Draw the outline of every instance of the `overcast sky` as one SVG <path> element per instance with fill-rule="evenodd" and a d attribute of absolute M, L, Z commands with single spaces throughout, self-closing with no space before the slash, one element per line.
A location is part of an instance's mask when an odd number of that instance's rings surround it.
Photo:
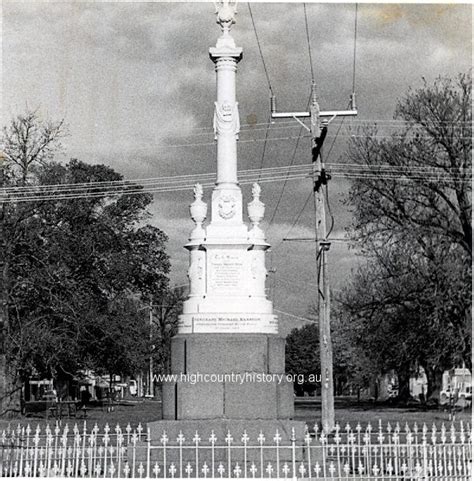
<path fill-rule="evenodd" d="M 219 34 L 212 3 L 118 2 L 3 2 L 2 20 L 3 51 L 2 76 L 3 125 L 27 107 L 38 108 L 43 118 L 66 119 L 70 134 L 65 143 L 65 158 L 75 157 L 87 162 L 108 164 L 130 179 L 215 171 L 215 147 L 211 130 L 216 77 L 207 49 L 214 45 Z M 359 117 L 352 124 L 392 119 L 397 100 L 411 87 L 419 87 L 424 76 L 429 82 L 439 75 L 454 75 L 471 69 L 471 6 L 459 4 L 359 4 L 358 11 L 356 83 Z M 262 200 L 267 204 L 266 225 L 269 242 L 275 247 L 266 264 L 277 271 L 270 275 L 266 285 L 273 288 L 276 309 L 304 316 L 314 297 L 314 244 L 281 242 L 282 237 L 312 237 L 312 202 L 308 205 L 296 227 L 289 231 L 312 187 L 309 180 L 288 182 L 271 226 L 267 225 L 282 191 L 283 183 L 262 184 Z M 280 110 L 305 110 L 310 90 L 310 69 L 302 3 L 251 3 L 265 60 Z M 307 9 L 312 53 L 321 109 L 345 109 L 352 90 L 355 4 L 307 3 Z M 238 70 L 237 89 L 242 128 L 241 140 L 258 140 L 239 144 L 239 170 L 260 167 L 265 129 L 247 124 L 264 123 L 268 118 L 268 88 L 247 5 L 240 2 L 237 22 L 232 31 L 237 44 L 245 51 Z M 193 225 L 187 209 L 192 200 L 192 191 L 156 195 L 150 210 L 153 216 L 150 222 L 164 230 L 169 236 L 168 248 L 173 264 L 172 281 L 178 285 L 186 282 L 187 252 L 182 248 Z M 331 282 L 338 290 L 357 263 L 354 252 L 338 242 L 330 249 Z M 342 203 L 350 183 L 336 179 L 330 183 L 330 201 L 335 220 L 334 236 L 341 237 L 350 222 L 350 211 Z M 264 167 L 289 165 L 295 148 L 295 139 L 267 141 Z M 343 127 L 327 162 L 341 162 L 349 134 Z M 295 123 L 289 129 L 273 125 L 268 138 L 298 136 L 299 126 Z M 310 163 L 309 139 L 300 141 L 294 164 Z M 283 332 L 302 324 L 285 316 L 281 317 Z M 337 130 L 337 121 L 330 129 L 328 144 Z M 249 187 L 244 186 L 244 203 L 250 200 Z"/>

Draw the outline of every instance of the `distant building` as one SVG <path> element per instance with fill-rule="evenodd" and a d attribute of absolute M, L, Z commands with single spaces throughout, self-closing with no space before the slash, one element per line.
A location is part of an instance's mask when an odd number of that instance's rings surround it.
<path fill-rule="evenodd" d="M 463 408 L 472 404 L 472 375 L 468 368 L 463 367 L 461 368 L 454 368 L 443 373 L 442 384 L 442 389 L 440 395 L 440 405 L 455 405 Z"/>

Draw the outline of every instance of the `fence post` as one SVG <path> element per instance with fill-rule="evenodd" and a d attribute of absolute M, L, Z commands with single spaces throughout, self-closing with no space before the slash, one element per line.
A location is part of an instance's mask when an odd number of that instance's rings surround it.
<path fill-rule="evenodd" d="M 21 431 L 21 436 L 19 444 L 20 452 L 20 458 L 19 467 L 18 476 L 22 476 L 23 468 L 23 463 L 24 451 L 23 447 L 24 435 L 24 426 L 22 426 Z"/>
<path fill-rule="evenodd" d="M 147 465 L 146 468 L 146 475 L 148 479 L 150 476 L 151 456 L 151 434 L 150 427 L 147 427 L 147 456 L 146 461 Z"/>
<path fill-rule="evenodd" d="M 296 436 L 295 429 L 296 428 L 292 427 L 291 437 L 292 449 L 292 475 L 293 479 L 297 479 L 296 466 Z"/>
<path fill-rule="evenodd" d="M 423 424 L 422 432 L 423 452 L 423 475 L 424 479 L 428 479 L 428 457 L 427 436 L 427 429 L 426 424 Z"/>

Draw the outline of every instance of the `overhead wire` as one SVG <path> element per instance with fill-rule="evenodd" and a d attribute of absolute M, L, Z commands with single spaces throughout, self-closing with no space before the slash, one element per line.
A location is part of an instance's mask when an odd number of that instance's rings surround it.
<path fill-rule="evenodd" d="M 325 188 L 326 203 L 331 220 L 331 224 L 326 237 L 329 237 L 333 230 L 335 223 L 335 219 L 331 209 L 331 206 L 329 198 L 329 183 L 326 183 Z M 333 149 L 342 127 L 345 119 L 343 116 L 341 123 L 340 123 L 328 152 L 327 156 L 329 158 Z M 349 102 L 348 107 L 349 107 L 351 102 Z M 322 154 L 322 148 L 321 150 L 321 156 Z"/>
<path fill-rule="evenodd" d="M 7 203 L 33 201 L 58 200 L 69 200 L 82 198 L 105 197 L 120 195 L 130 195 L 144 193 L 159 193 L 183 191 L 190 189 L 196 184 L 193 183 L 183 185 L 146 187 L 137 186 L 136 188 L 108 190 L 96 192 L 76 192 L 42 193 L 40 192 L 22 195 L 10 196 L 3 193 L 4 197 L 0 197 L 0 203 Z M 461 179 L 453 176 L 439 175 L 408 175 L 408 173 L 392 174 L 388 173 L 382 174 L 376 173 L 372 174 L 363 172 L 361 173 L 334 172 L 331 176 L 348 179 L 400 181 L 405 182 L 415 181 L 436 182 L 445 184 L 458 183 L 471 183 L 471 179 Z M 286 183 L 291 180 L 300 180 L 311 177 L 308 172 L 295 173 L 290 175 L 288 172 L 278 174 L 260 179 L 261 183 L 277 182 L 282 181 Z M 259 177 L 250 177 L 239 182 L 243 185 L 254 183 Z M 203 183 L 203 187 L 214 187 L 214 182 Z"/>
<path fill-rule="evenodd" d="M 287 232 L 285 236 L 283 236 L 279 243 L 274 247 L 271 249 L 278 249 L 282 244 L 284 242 L 283 239 L 287 237 L 292 231 L 296 225 L 299 221 L 301 216 L 305 210 L 313 194 L 311 191 L 310 191 L 303 205 L 294 220 L 293 223 L 290 228 Z"/>
<path fill-rule="evenodd" d="M 379 138 L 402 139 L 413 138 L 420 139 L 433 140 L 433 137 L 426 135 L 420 135 L 414 131 L 407 135 L 407 133 L 393 134 L 388 134 L 376 133 L 370 134 L 370 138 Z M 214 146 L 216 142 L 196 142 L 192 143 L 164 144 L 158 144 L 151 146 L 156 149 L 177 148 L 203 146 Z M 239 139 L 240 144 L 244 143 L 263 142 L 274 141 L 293 140 L 297 138 L 296 136 L 272 137 L 267 136 L 263 138 L 259 138 Z M 356 134 L 348 132 L 349 133 L 341 134 L 341 137 L 354 138 L 366 138 L 368 134 Z M 469 140 L 473 138 L 468 135 L 457 137 L 460 139 Z M 294 127 L 284 127 L 287 128 L 295 128 L 300 127 L 295 125 Z M 326 138 L 331 138 L 334 136 L 329 134 Z M 269 128 L 267 132 L 277 129 Z"/>
<path fill-rule="evenodd" d="M 256 39 L 258 48 L 262 62 L 266 77 L 269 88 L 271 94 L 273 94 L 273 91 L 267 67 L 264 58 L 263 53 L 258 35 L 250 3 L 247 3 L 248 8 Z"/>
<path fill-rule="evenodd" d="M 367 123 L 372 124 L 377 123 L 390 124 L 413 124 L 410 120 L 384 118 L 380 119 L 376 118 L 377 119 L 351 119 L 357 123 Z M 432 120 L 429 125 L 443 125 L 472 124 L 472 121 L 466 120 Z M 246 131 L 255 130 L 255 126 L 266 126 L 267 122 L 252 123 L 247 123 L 241 124 L 241 132 Z M 205 127 L 193 127 L 185 129 L 186 132 L 200 131 L 208 131 L 204 133 L 214 134 L 214 129 L 210 126 Z M 276 124 L 274 128 L 278 125 L 289 124 L 293 124 L 295 123 L 291 120 L 286 121 L 282 119 Z M 202 135 L 198 133 L 193 135 Z M 249 129 L 245 129 L 245 127 L 249 127 Z M 184 136 L 188 136 L 187 132 Z"/>
<path fill-rule="evenodd" d="M 352 86 L 352 90 L 353 94 L 355 93 L 356 81 L 356 62 L 357 44 L 358 22 L 358 3 L 356 3 L 355 6 L 355 14 L 354 35 L 353 57 L 353 69 Z"/>
<path fill-rule="evenodd" d="M 284 311 L 279 310 L 275 308 L 273 310 L 278 313 L 283 315 L 286 316 L 297 319 L 298 320 L 311 323 L 318 324 L 318 321 L 313 319 L 306 318 L 301 316 L 294 315 Z"/>
<path fill-rule="evenodd" d="M 0 192 L 9 193 L 34 191 L 35 192 L 39 189 L 45 190 L 54 189 L 76 189 L 85 188 L 90 189 L 98 187 L 124 186 L 138 184 L 144 185 L 150 183 L 167 184 L 188 181 L 196 181 L 214 178 L 217 172 L 211 172 L 207 173 L 181 174 L 180 175 L 144 178 L 124 179 L 112 181 L 98 181 L 75 183 L 66 183 L 3 187 Z M 374 164 L 370 165 L 356 163 L 340 162 L 326 162 L 326 166 L 330 169 L 332 173 L 339 171 L 349 174 L 354 172 L 366 171 L 371 174 L 379 172 L 384 173 L 406 174 L 417 173 L 443 175 L 447 172 L 452 176 L 459 173 L 459 168 L 450 166 L 442 167 L 437 166 L 415 165 Z M 310 173 L 311 163 L 304 164 L 288 165 L 269 167 L 262 169 L 246 169 L 237 171 L 239 178 L 244 178 L 249 176 L 274 174 L 277 173 L 283 174 L 289 171 L 305 170 Z M 466 174 L 470 174 L 470 169 L 464 169 Z"/>
<path fill-rule="evenodd" d="M 109 196 L 127 194 L 171 192 L 190 189 L 197 182 L 202 182 L 204 187 L 212 187 L 214 183 L 215 173 L 193 174 L 150 179 L 136 179 L 132 181 L 118 181 L 72 184 L 65 184 L 4 188 L 0 190 L 1 195 L 0 202 L 5 202 L 66 199 Z M 333 178 L 403 181 L 433 181 L 446 183 L 470 183 L 472 175 L 468 171 L 464 177 L 457 172 L 438 168 L 422 166 L 417 167 L 384 165 L 372 166 L 354 164 L 332 163 L 330 172 Z M 311 177 L 310 164 L 294 165 L 268 168 L 264 169 L 252 169 L 241 171 L 239 177 L 243 185 L 252 183 L 258 180 L 262 183 L 295 180 L 299 180 Z"/>
<path fill-rule="evenodd" d="M 245 134 L 269 130 L 271 131 L 275 130 L 290 129 L 300 127 L 292 121 L 280 121 L 276 124 L 268 120 L 264 122 L 248 124 L 244 125 L 250 128 L 241 128 L 245 126 L 241 124 L 240 134 Z M 394 129 L 398 128 L 403 125 L 412 125 L 413 123 L 404 120 L 392 119 L 351 119 L 351 124 L 363 126 L 371 126 Z M 200 128 L 201 132 L 197 133 L 192 133 L 194 129 L 191 129 L 191 133 L 186 133 L 178 135 L 170 134 L 166 138 L 178 139 L 205 136 L 214 136 L 214 131 L 212 127 Z M 448 121 L 444 122 L 432 122 L 433 125 L 450 125 L 456 129 L 463 129 L 467 126 L 473 123 L 469 121 Z M 162 144 L 158 147 L 176 146 L 187 145 L 187 144 Z M 332 122 L 338 122 L 337 118 Z M 214 144 L 214 141 L 209 144 Z M 256 128 L 260 126 L 264 127 Z"/>
<path fill-rule="evenodd" d="M 138 186 L 135 188 L 108 190 L 93 192 L 75 192 L 43 193 L 39 192 L 32 194 L 10 196 L 0 197 L 0 203 L 13 202 L 38 201 L 49 200 L 68 200 L 82 198 L 104 197 L 122 195 L 129 195 L 147 193 L 154 193 L 177 192 L 191 189 L 196 183 L 189 183 L 189 184 L 170 186 L 158 186 L 144 187 Z M 260 179 L 260 183 L 264 183 L 294 180 L 300 180 L 308 177 L 307 173 L 297 173 L 290 175 L 286 172 L 285 173 L 267 177 Z M 241 180 L 240 184 L 243 185 L 251 184 L 257 181 L 257 177 Z M 213 182 L 207 182 L 202 184 L 203 188 L 212 187 L 216 184 Z"/>
<path fill-rule="evenodd" d="M 35 191 L 38 189 L 48 189 L 52 188 L 57 189 L 65 188 L 69 189 L 80 188 L 87 188 L 115 186 L 133 185 L 139 183 L 143 185 L 147 183 L 161 183 L 165 184 L 186 181 L 197 181 L 208 178 L 209 179 L 216 177 L 216 172 L 198 174 L 183 174 L 172 176 L 168 176 L 148 178 L 139 178 L 127 180 L 107 181 L 102 181 L 75 183 L 49 184 L 26 186 L 20 186 L 0 189 L 0 190 L 8 193 L 12 192 L 27 191 Z M 286 173 L 288 169 L 295 170 L 306 169 L 309 164 L 300 164 L 293 166 L 278 166 L 262 169 L 262 174 Z M 239 178 L 259 174 L 261 169 L 247 169 L 238 171 Z"/>
<path fill-rule="evenodd" d="M 265 60 L 257 31 L 257 30 L 250 3 L 247 3 L 248 8 L 256 39 L 257 44 L 264 70 L 267 81 L 270 94 L 271 98 L 274 94 Z M 260 168 L 263 168 L 265 157 L 267 143 L 269 131 L 271 123 L 271 118 L 269 118 L 267 124 L 265 131 L 265 135 L 260 164 Z"/>
<path fill-rule="evenodd" d="M 310 38 L 309 31 L 308 21 L 306 7 L 306 3 L 303 3 L 304 13 L 305 23 L 306 37 L 308 49 L 309 61 L 310 65 L 311 79 L 312 83 L 314 83 L 315 79 L 313 63 L 312 55 Z"/>
<path fill-rule="evenodd" d="M 209 135 L 214 135 L 214 129 L 210 126 L 204 127 L 193 127 L 185 129 L 180 129 L 179 134 L 174 134 L 171 132 L 167 132 L 167 137 L 172 138 L 190 137 L 194 136 Z M 402 119 L 351 119 L 351 123 L 359 123 L 373 126 L 374 124 L 387 126 L 391 125 L 395 126 L 406 125 L 412 125 L 414 122 Z M 241 133 L 261 130 L 265 130 L 268 124 L 268 120 L 267 122 L 249 123 L 241 124 Z M 430 125 L 459 125 L 461 129 L 466 125 L 472 125 L 472 121 L 466 120 L 438 120 L 436 121 L 430 121 Z M 282 119 L 276 124 L 271 124 L 271 130 L 275 129 L 297 127 L 292 120 L 285 121 Z M 263 126 L 265 128 L 256 129 L 256 127 Z M 195 131 L 199 133 L 191 133 Z M 337 121 L 338 119 L 333 120 Z"/>
<path fill-rule="evenodd" d="M 111 190 L 104 190 L 96 192 L 87 191 L 43 192 L 39 191 L 34 193 L 19 193 L 15 196 L 10 196 L 13 194 L 2 194 L 6 197 L 0 201 L 15 201 L 52 199 L 106 196 L 126 194 L 134 194 L 147 192 L 151 193 L 180 191 L 189 189 L 195 185 L 193 182 L 188 184 L 165 186 L 141 186 L 137 185 L 135 189 L 133 187 Z M 359 173 L 355 172 L 332 172 L 331 175 L 336 178 L 378 180 L 411 181 L 421 181 L 449 183 L 471 183 L 471 178 L 462 179 L 456 176 L 415 174 L 411 175 L 407 173 L 389 173 L 384 174 L 363 172 Z M 310 172 L 298 172 L 290 175 L 286 172 L 266 177 L 261 179 L 261 183 L 310 178 Z M 258 177 L 249 177 L 239 182 L 243 185 L 249 184 L 256 181 Z M 209 182 L 202 184 L 205 188 L 215 186 L 214 182 Z"/>
<path fill-rule="evenodd" d="M 268 225 L 269 230 L 272 225 L 274 220 L 282 199 L 284 191 L 286 186 L 286 182 L 284 182 L 279 196 Z M 302 136 L 303 130 L 303 126 L 301 126 L 299 133 L 291 159 L 289 166 L 289 169 L 293 165 L 296 158 L 297 151 L 301 138 L 309 137 L 311 136 Z M 308 110 L 311 99 L 311 93 L 307 103 L 307 108 Z"/>
<path fill-rule="evenodd" d="M 310 63 L 311 77 L 312 82 L 314 82 L 314 71 L 312 59 L 311 44 L 310 42 L 309 31 L 306 8 L 306 4 L 303 2 L 304 12 L 307 44 Z M 286 185 L 286 182 L 284 182 L 279 196 L 268 225 L 268 230 L 272 225 L 281 202 Z M 293 165 L 295 159 L 301 136 L 303 132 L 303 125 L 301 125 L 298 137 L 296 142 L 294 151 L 291 159 L 290 166 Z M 311 93 L 307 103 L 306 109 L 308 111 L 312 96 Z"/>

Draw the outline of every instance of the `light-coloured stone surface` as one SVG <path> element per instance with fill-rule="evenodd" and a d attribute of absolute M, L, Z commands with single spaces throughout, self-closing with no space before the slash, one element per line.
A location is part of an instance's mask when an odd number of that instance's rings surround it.
<path fill-rule="evenodd" d="M 210 201 L 210 222 L 206 225 L 207 205 L 202 187 L 198 183 L 194 190 L 194 201 L 190 207 L 190 215 L 196 224 L 185 247 L 190 251 L 188 276 L 190 285 L 189 298 L 185 301 L 178 328 L 178 333 L 278 333 L 278 322 L 270 303 L 265 294 L 265 282 L 267 274 L 265 263 L 265 251 L 270 247 L 265 241 L 265 236 L 259 225 L 263 218 L 265 209 L 264 203 L 260 200 L 261 190 L 257 183 L 252 186 L 252 198 L 248 199 L 247 207 L 251 228 L 244 222 L 243 199 L 237 176 L 237 143 L 240 126 L 238 104 L 236 100 L 236 75 L 237 65 L 242 56 L 242 49 L 236 46 L 230 32 L 232 21 L 219 19 L 222 31 L 215 47 L 210 49 L 210 56 L 215 65 L 217 84 L 217 95 L 214 114 L 214 127 L 217 144 L 217 177 Z"/>

